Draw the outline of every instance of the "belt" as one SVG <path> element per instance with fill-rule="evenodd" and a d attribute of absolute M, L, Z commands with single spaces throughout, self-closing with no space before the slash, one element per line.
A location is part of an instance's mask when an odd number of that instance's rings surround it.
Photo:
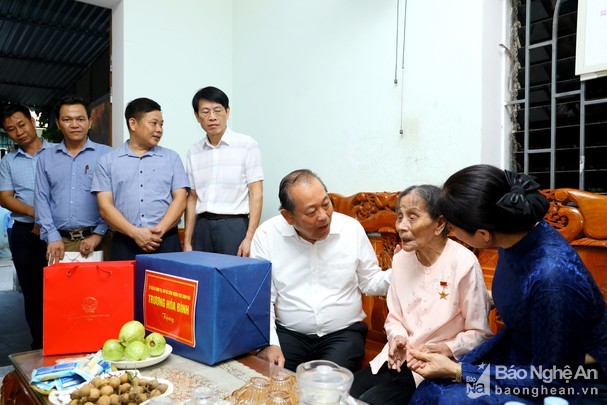
<path fill-rule="evenodd" d="M 14 219 L 13 226 L 21 226 L 30 228 L 34 228 L 33 227 L 35 223 L 33 222 L 26 222 L 15 220 Z"/>
<path fill-rule="evenodd" d="M 217 214 L 208 212 L 204 212 L 204 213 L 199 214 L 198 213 L 197 218 L 203 218 L 209 220 L 234 219 L 235 218 L 247 218 L 250 216 L 247 214 Z"/>
<path fill-rule="evenodd" d="M 59 230 L 60 236 L 68 238 L 72 241 L 81 240 L 93 234 L 94 227 L 87 227 L 85 228 L 81 228 L 69 230 Z"/>

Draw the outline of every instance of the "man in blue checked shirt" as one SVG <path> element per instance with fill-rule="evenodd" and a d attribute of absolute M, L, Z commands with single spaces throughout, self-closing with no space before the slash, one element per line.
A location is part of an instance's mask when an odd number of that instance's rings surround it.
<path fill-rule="evenodd" d="M 107 223 L 100 217 L 96 196 L 91 193 L 91 187 L 94 171 L 100 156 L 111 151 L 111 147 L 90 141 L 88 134 L 91 124 L 89 107 L 81 98 L 73 96 L 64 96 L 57 104 L 55 108 L 56 125 L 65 138 L 60 144 L 45 151 L 38 157 L 35 192 L 35 204 L 36 222 L 40 227 L 40 238 L 48 243 L 46 255 L 50 265 L 64 259 L 64 252 L 79 252 L 84 258 L 92 253 L 100 244 L 108 228 Z"/>
<path fill-rule="evenodd" d="M 46 245 L 39 237 L 39 228 L 34 219 L 34 191 L 36 162 L 41 152 L 51 145 L 36 135 L 35 121 L 27 107 L 20 104 L 10 104 L 2 110 L 0 117 L 2 126 L 10 138 L 18 144 L 18 148 L 4 157 L 0 162 L 0 205 L 12 212 L 11 216 L 14 221 L 10 242 L 12 257 L 24 298 L 25 317 L 31 332 L 33 340 L 31 349 L 42 349 L 42 299 L 43 269 L 46 264 Z"/>
<path fill-rule="evenodd" d="M 158 145 L 163 133 L 163 119 L 160 105 L 154 101 L 147 98 L 138 98 L 127 104 L 125 115 L 130 137 L 122 146 L 101 157 L 94 175 L 92 189 L 97 196 L 101 215 L 114 231 L 111 246 L 111 260 L 133 260 L 137 254 L 175 252 L 182 251 L 177 228 L 185 208 L 189 185 L 181 159 L 176 152 Z"/>

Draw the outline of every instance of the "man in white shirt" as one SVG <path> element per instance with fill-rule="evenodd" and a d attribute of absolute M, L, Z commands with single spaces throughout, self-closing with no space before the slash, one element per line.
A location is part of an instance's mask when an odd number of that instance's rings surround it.
<path fill-rule="evenodd" d="M 295 171 L 283 178 L 279 186 L 280 214 L 263 223 L 256 231 L 251 248 L 251 257 L 272 261 L 272 282 L 270 334 L 270 345 L 259 352 L 258 356 L 293 371 L 300 363 L 318 359 L 329 360 L 352 370 L 357 369 L 363 356 L 367 327 L 363 320 L 365 315 L 362 309 L 361 291 L 368 295 L 386 295 L 391 279 L 391 270 L 381 271 L 374 251 L 361 225 L 355 219 L 339 213 L 334 213 L 325 185 L 315 173 L 304 169 Z"/>
<path fill-rule="evenodd" d="M 198 91 L 193 98 L 192 103 L 195 117 L 207 135 L 189 149 L 186 159 L 186 169 L 191 189 L 187 199 L 185 214 L 184 251 L 195 250 L 243 256 L 249 256 L 251 240 L 260 221 L 262 205 L 262 191 L 263 174 L 260 154 L 257 142 L 249 136 L 231 131 L 227 126 L 230 110 L 228 97 L 222 90 L 209 86 Z"/>

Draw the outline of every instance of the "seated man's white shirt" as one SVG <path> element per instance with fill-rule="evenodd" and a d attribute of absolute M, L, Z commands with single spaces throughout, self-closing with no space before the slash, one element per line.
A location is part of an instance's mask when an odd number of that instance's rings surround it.
<path fill-rule="evenodd" d="M 365 318 L 365 314 L 362 308 L 361 291 L 368 295 L 386 295 L 391 279 L 391 270 L 382 271 L 378 264 L 377 257 L 363 228 L 357 220 L 334 211 L 329 235 L 324 239 L 311 243 L 300 237 L 294 228 L 280 215 L 273 217 L 262 224 L 255 233 L 251 248 L 251 257 L 269 260 L 272 264 L 272 278 L 270 340 L 270 345 L 279 345 L 274 321 L 288 329 L 301 333 L 322 336 L 343 329 Z"/>

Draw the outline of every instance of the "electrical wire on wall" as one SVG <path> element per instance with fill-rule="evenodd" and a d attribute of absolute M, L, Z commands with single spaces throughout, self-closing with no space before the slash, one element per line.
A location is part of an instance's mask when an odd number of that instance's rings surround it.
<path fill-rule="evenodd" d="M 403 109 L 404 111 L 404 80 L 406 37 L 407 9 L 407 0 L 404 0 L 403 30 L 402 36 L 401 73 L 401 84 L 400 111 L 400 135 L 404 135 Z M 394 84 L 397 85 L 398 83 L 397 73 L 398 67 L 398 50 L 399 24 L 400 4 L 400 0 L 397 0 L 397 13 L 396 36 L 396 48 L 395 67 L 395 71 Z"/>
<path fill-rule="evenodd" d="M 396 20 L 395 41 L 395 56 L 394 77 L 394 84 L 397 85 L 398 83 L 398 59 L 399 43 L 398 45 L 399 39 L 399 24 L 400 4 L 400 0 L 397 0 Z"/>

